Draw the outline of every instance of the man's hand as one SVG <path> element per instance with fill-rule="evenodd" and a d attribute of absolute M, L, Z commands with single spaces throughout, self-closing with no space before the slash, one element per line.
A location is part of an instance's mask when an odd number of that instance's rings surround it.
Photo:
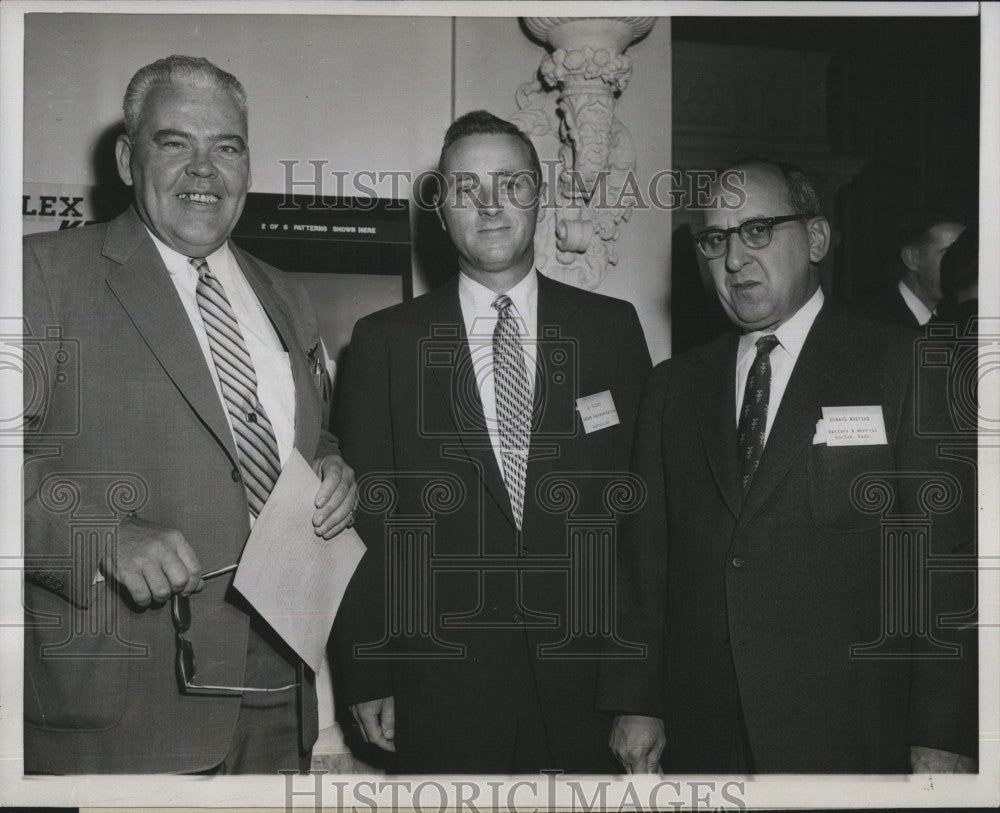
<path fill-rule="evenodd" d="M 147 607 L 153 602 L 165 602 L 174 593 L 188 595 L 202 589 L 201 566 L 193 550 L 181 532 L 142 519 L 136 516 L 127 516 L 119 523 L 116 546 L 108 546 L 100 562 L 101 570 L 107 578 L 112 578 L 127 589 L 133 601 L 140 606 Z"/>
<path fill-rule="evenodd" d="M 328 540 L 346 528 L 351 527 L 354 523 L 354 512 L 357 502 L 357 490 L 355 482 L 354 472 L 339 455 L 329 455 L 314 462 L 313 466 L 322 483 L 315 500 L 316 511 L 313 516 L 312 521 L 317 535 Z"/>
<path fill-rule="evenodd" d="M 937 749 L 920 746 L 910 746 L 910 758 L 912 773 L 917 774 L 977 773 L 976 761 L 968 757 L 955 753 Z"/>
<path fill-rule="evenodd" d="M 665 745 L 664 721 L 659 718 L 639 715 L 618 715 L 613 722 L 609 743 L 609 747 L 614 755 L 624 766 L 628 774 L 647 773 L 657 773 L 659 769 L 659 760 Z"/>
<path fill-rule="evenodd" d="M 391 696 L 351 705 L 350 709 L 359 727 L 361 735 L 365 742 L 373 744 L 384 750 L 394 752 L 394 697 Z"/>

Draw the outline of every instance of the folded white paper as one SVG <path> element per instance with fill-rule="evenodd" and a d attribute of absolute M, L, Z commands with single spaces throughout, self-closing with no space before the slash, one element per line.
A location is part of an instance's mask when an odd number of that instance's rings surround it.
<path fill-rule="evenodd" d="M 314 671 L 319 671 L 332 625 L 347 586 L 366 549 L 359 536 L 351 529 L 344 530 L 330 541 L 316 535 L 311 521 L 320 480 L 298 451 L 294 451 L 254 524 L 237 568 L 234 585 L 255 609 Z"/>

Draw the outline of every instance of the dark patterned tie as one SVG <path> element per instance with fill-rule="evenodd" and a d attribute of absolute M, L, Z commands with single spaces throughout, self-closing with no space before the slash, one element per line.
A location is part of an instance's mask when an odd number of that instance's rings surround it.
<path fill-rule="evenodd" d="M 199 274 L 196 294 L 237 447 L 239 461 L 250 510 L 254 517 L 258 516 L 281 471 L 276 438 L 271 424 L 258 400 L 256 374 L 236 318 L 220 281 L 212 275 L 205 258 L 190 258 L 189 262 Z"/>
<path fill-rule="evenodd" d="M 528 450 L 530 441 L 531 399 L 529 383 L 516 316 L 512 312 L 512 301 L 505 295 L 499 295 L 492 304 L 499 314 L 493 337 L 493 361 L 496 407 L 504 478 L 517 528 L 521 530 Z"/>
<path fill-rule="evenodd" d="M 746 495 L 760 461 L 764 447 L 771 381 L 771 369 L 769 354 L 779 343 L 777 337 L 771 334 L 760 337 L 756 342 L 757 353 L 747 379 L 738 426 L 737 436 L 742 488 Z"/>

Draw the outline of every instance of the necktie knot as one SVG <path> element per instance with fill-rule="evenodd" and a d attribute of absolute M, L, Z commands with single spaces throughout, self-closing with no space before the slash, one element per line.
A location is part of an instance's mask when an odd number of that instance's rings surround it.
<path fill-rule="evenodd" d="M 200 277 L 210 274 L 210 270 L 206 258 L 202 257 L 192 257 L 188 259 L 189 264 L 194 268 Z"/>
<path fill-rule="evenodd" d="M 768 355 L 780 342 L 778 338 L 773 334 L 768 334 L 761 337 L 755 342 L 759 355 L 760 354 Z"/>
<path fill-rule="evenodd" d="M 511 299 L 506 294 L 501 294 L 496 297 L 492 303 L 492 307 L 497 310 L 500 315 L 503 316 L 509 315 L 509 311 L 513 304 Z"/>

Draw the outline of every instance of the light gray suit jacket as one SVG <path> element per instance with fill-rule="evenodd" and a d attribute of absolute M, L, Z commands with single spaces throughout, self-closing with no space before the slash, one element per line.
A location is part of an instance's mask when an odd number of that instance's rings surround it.
<path fill-rule="evenodd" d="M 111 582 L 93 583 L 101 550 L 123 513 L 135 509 L 142 518 L 182 531 L 206 571 L 237 562 L 249 531 L 247 503 L 232 435 L 203 353 L 160 256 L 133 208 L 108 224 L 26 237 L 24 251 L 25 377 L 25 645 L 25 770 L 55 773 L 191 772 L 218 765 L 230 744 L 240 698 L 184 696 L 179 690 L 175 669 L 176 641 L 169 607 L 138 609 Z M 314 316 L 300 289 L 279 272 L 233 246 L 234 254 L 288 352 L 295 386 L 295 446 L 308 461 L 337 450 L 337 440 L 323 430 L 323 404 L 306 355 L 319 339 Z M 250 616 L 235 602 L 228 578 L 218 578 L 191 599 L 193 626 L 187 636 L 195 646 L 199 682 L 242 685 Z M 316 730 L 316 693 L 310 681 L 302 689 L 303 739 L 311 746 Z"/>

